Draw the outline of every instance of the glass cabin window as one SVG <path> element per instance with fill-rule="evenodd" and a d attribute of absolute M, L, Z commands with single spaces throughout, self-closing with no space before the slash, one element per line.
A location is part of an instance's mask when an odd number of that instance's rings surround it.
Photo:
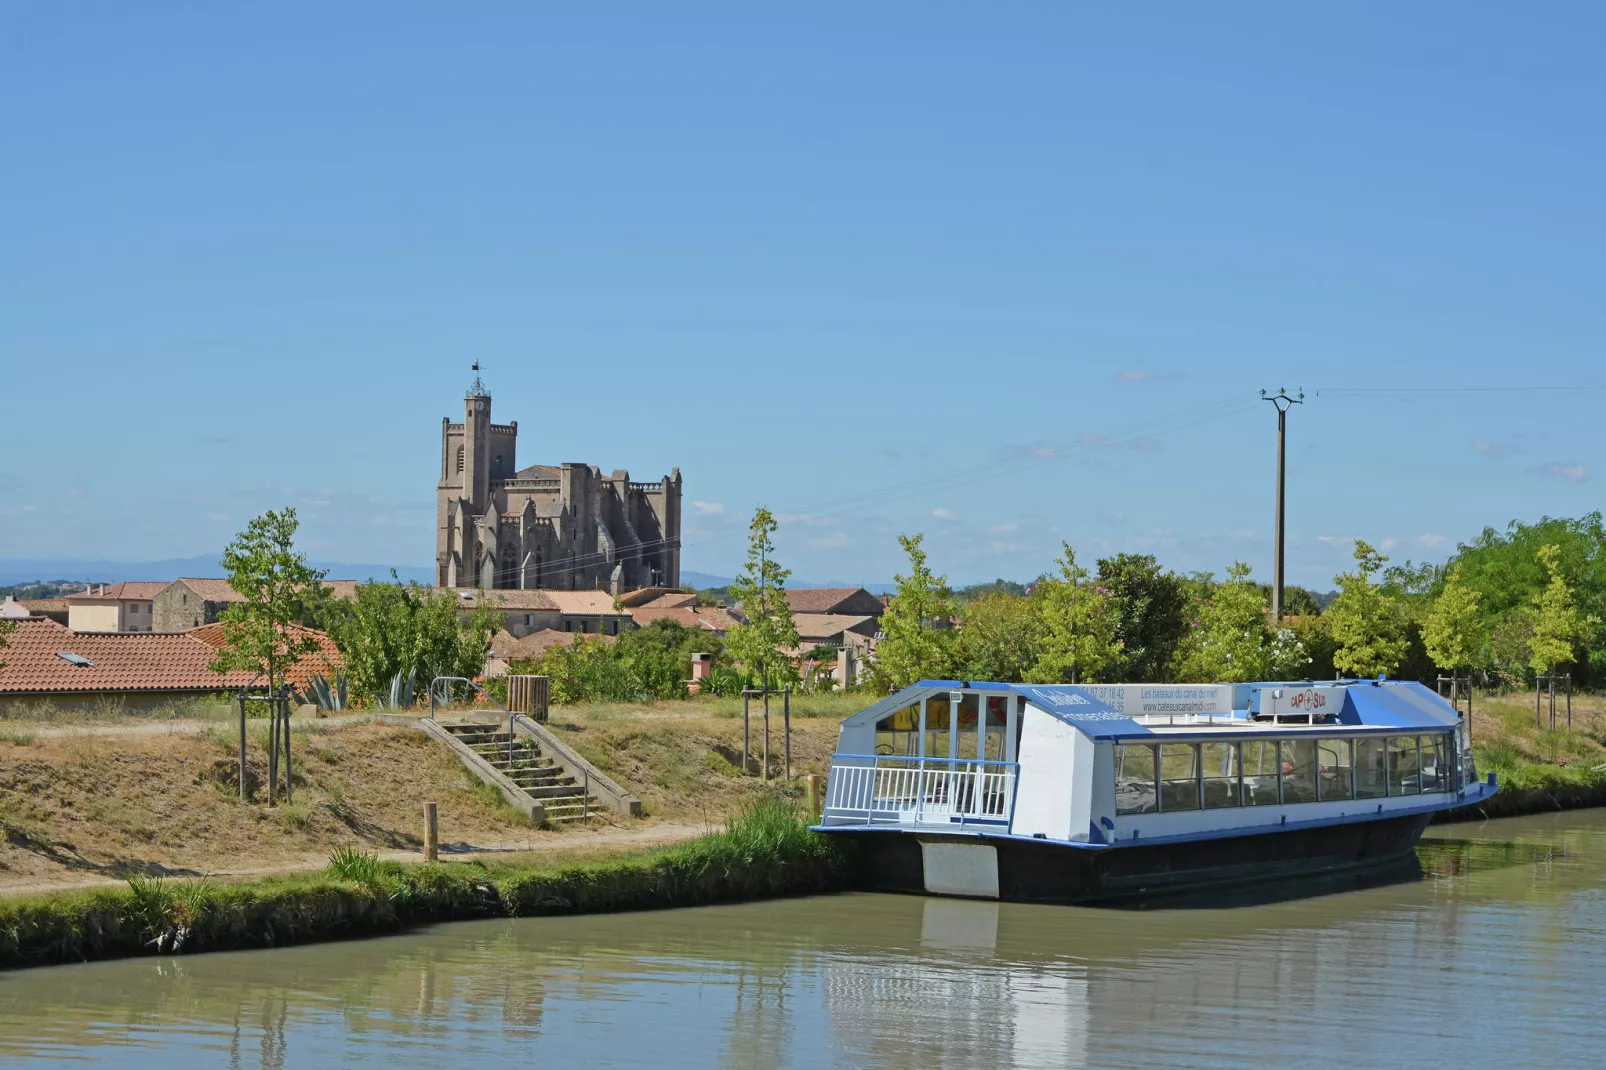
<path fill-rule="evenodd" d="M 1195 810 L 1200 808 L 1199 750 L 1197 744 L 1163 744 L 1160 749 L 1160 777 L 1161 789 L 1160 810 L 1165 811 Z"/>
<path fill-rule="evenodd" d="M 1283 803 L 1314 802 L 1317 797 L 1316 783 L 1317 777 L 1316 740 L 1283 740 L 1281 744 Z"/>
<path fill-rule="evenodd" d="M 1419 757 L 1418 738 L 1414 736 L 1388 737 L 1389 795 L 1414 795 L 1420 793 Z"/>
<path fill-rule="evenodd" d="M 1200 761 L 1203 779 L 1203 804 L 1205 808 L 1216 808 L 1237 807 L 1242 805 L 1239 775 L 1239 743 L 1205 743 L 1200 746 Z"/>
<path fill-rule="evenodd" d="M 1241 743 L 1243 785 L 1243 800 L 1245 805 L 1275 805 L 1280 802 L 1277 742 L 1257 740 Z"/>
<path fill-rule="evenodd" d="M 1448 791 L 1447 762 L 1449 751 L 1443 744 L 1441 735 L 1421 736 L 1420 767 L 1420 789 L 1423 793 Z"/>
<path fill-rule="evenodd" d="M 919 705 L 911 705 L 886 716 L 876 723 L 875 753 L 879 756 L 918 757 L 919 737 Z"/>
<path fill-rule="evenodd" d="M 1320 801 L 1347 800 L 1353 798 L 1352 781 L 1353 767 L 1351 742 L 1347 740 L 1324 739 L 1317 741 L 1318 761 L 1318 784 Z"/>
<path fill-rule="evenodd" d="M 1157 747 L 1150 745 L 1118 745 L 1114 748 L 1116 815 L 1149 813 L 1157 810 Z"/>
<path fill-rule="evenodd" d="M 1386 740 L 1380 737 L 1365 737 L 1355 740 L 1355 798 L 1384 798 L 1388 793 L 1387 755 Z"/>

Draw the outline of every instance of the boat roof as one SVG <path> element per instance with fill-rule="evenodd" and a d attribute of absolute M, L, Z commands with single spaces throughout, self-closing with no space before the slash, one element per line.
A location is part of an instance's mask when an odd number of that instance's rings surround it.
<path fill-rule="evenodd" d="M 1232 721 L 1214 720 L 1214 728 L 1288 729 L 1294 726 L 1248 720 L 1249 709 L 1258 707 L 1258 691 L 1271 688 L 1280 698 L 1287 689 L 1308 689 L 1323 696 L 1326 706 L 1334 711 L 1327 725 L 1435 731 L 1455 727 L 1460 714 L 1445 700 L 1419 682 L 1380 679 L 1313 682 L 1267 682 L 1244 685 L 1127 685 L 1159 688 L 1220 687 L 1243 689 L 1251 702 Z M 922 680 L 897 692 L 842 721 L 842 726 L 873 724 L 892 713 L 928 697 L 957 691 L 1007 693 L 1021 696 L 1032 705 L 1095 739 L 1172 736 L 1178 725 L 1139 722 L 1078 685 L 942 680 Z M 1197 720 L 1186 727 L 1203 730 L 1208 724 Z M 1107 692 L 1110 685 L 1090 685 Z"/>

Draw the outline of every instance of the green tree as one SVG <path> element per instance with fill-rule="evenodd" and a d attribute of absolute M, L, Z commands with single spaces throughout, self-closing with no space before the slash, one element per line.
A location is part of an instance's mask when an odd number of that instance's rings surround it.
<path fill-rule="evenodd" d="M 1334 663 L 1338 670 L 1365 677 L 1393 672 L 1406 655 L 1408 646 L 1399 599 L 1373 580 L 1388 559 L 1362 540 L 1356 539 L 1354 551 L 1356 570 L 1334 577 L 1340 592 L 1324 614 L 1336 644 Z"/>
<path fill-rule="evenodd" d="M 1559 666 L 1573 662 L 1577 643 L 1584 638 L 1595 619 L 1586 615 L 1578 608 L 1573 591 L 1562 574 L 1559 562 L 1561 554 L 1560 546 L 1547 544 L 1539 548 L 1538 556 L 1549 577 L 1548 585 L 1533 598 L 1533 631 L 1530 643 L 1530 667 L 1538 674 L 1548 674 Z"/>
<path fill-rule="evenodd" d="M 0 620 L 0 649 L 4 649 L 8 647 L 8 643 L 6 637 L 14 631 L 15 627 L 15 622 L 8 620 Z M 0 660 L 0 668 L 4 668 L 5 662 Z"/>
<path fill-rule="evenodd" d="M 1250 580 L 1251 567 L 1240 560 L 1229 567 L 1226 581 L 1203 588 L 1193 628 L 1179 649 L 1176 673 L 1177 679 L 1189 682 L 1247 682 L 1269 678 L 1271 672 L 1268 651 L 1271 637 L 1267 622 L 1267 604 L 1260 585 Z"/>
<path fill-rule="evenodd" d="M 1108 667 L 1115 665 L 1122 649 L 1116 638 L 1117 617 L 1109 593 L 1090 582 L 1088 570 L 1077 564 L 1074 549 L 1062 541 L 1063 553 L 1057 561 L 1059 574 L 1044 577 L 1036 586 L 1034 597 L 1038 603 L 1043 627 L 1037 657 L 1028 675 L 1032 682 L 1091 682 Z"/>
<path fill-rule="evenodd" d="M 354 602 L 329 614 L 329 628 L 342 656 L 354 693 L 371 698 L 386 695 L 393 677 L 414 674 L 419 694 L 438 676 L 474 677 L 482 673 L 490 640 L 502 622 L 497 611 L 476 598 L 476 608 L 465 616 L 455 595 L 395 581 L 391 582 L 359 584 Z"/>
<path fill-rule="evenodd" d="M 871 670 L 874 686 L 894 691 L 922 679 L 945 679 L 952 670 L 956 632 L 948 626 L 953 614 L 952 597 L 946 576 L 935 576 L 927 565 L 927 555 L 922 546 L 924 534 L 898 535 L 898 542 L 909 558 L 909 572 L 894 576 L 897 587 L 881 619 L 882 638 L 877 645 Z"/>
<path fill-rule="evenodd" d="M 323 571 L 312 568 L 293 546 L 298 523 L 294 507 L 287 507 L 281 512 L 270 511 L 252 520 L 224 550 L 221 562 L 240 601 L 231 603 L 220 616 L 224 641 L 210 667 L 219 674 L 237 670 L 254 671 L 270 689 L 281 683 L 285 669 L 303 657 L 321 650 L 318 640 L 303 627 L 305 620 L 322 618 L 328 597 Z"/>
<path fill-rule="evenodd" d="M 1184 581 L 1169 571 L 1163 571 L 1154 556 L 1122 553 L 1097 561 L 1098 586 L 1110 592 L 1115 616 L 1115 637 L 1122 649 L 1115 672 L 1122 679 L 1132 681 L 1165 681 L 1177 648 L 1188 630 L 1189 597 Z"/>
<path fill-rule="evenodd" d="M 1460 566 L 1453 566 L 1444 585 L 1423 622 L 1423 641 L 1428 654 L 1435 664 L 1453 673 L 1474 666 L 1489 635 L 1489 629 L 1478 614 L 1479 592 L 1462 581 Z"/>
<path fill-rule="evenodd" d="M 1011 682 L 1023 681 L 1037 659 L 1042 623 L 1038 600 L 997 591 L 980 594 L 961 607 L 962 626 L 955 641 L 954 660 L 956 674 L 960 679 Z"/>
<path fill-rule="evenodd" d="M 726 647 L 731 656 L 750 672 L 756 671 L 764 687 L 795 678 L 790 654 L 800 642 L 785 595 L 785 582 L 791 574 L 775 560 L 772 536 L 778 525 L 769 509 L 761 506 L 756 510 L 750 525 L 748 555 L 742 571 L 729 587 L 730 595 L 741 604 L 742 621 L 727 632 Z"/>
<path fill-rule="evenodd" d="M 1490 667 L 1514 682 L 1529 673 L 1534 602 L 1552 580 L 1539 554 L 1540 547 L 1553 544 L 1559 548 L 1557 563 L 1586 619 L 1594 619 L 1575 649 L 1575 683 L 1597 686 L 1606 676 L 1606 626 L 1599 622 L 1606 617 L 1606 526 L 1599 511 L 1575 519 L 1544 517 L 1533 523 L 1512 521 L 1503 532 L 1491 527 L 1458 548 L 1455 563 L 1460 566 L 1464 583 L 1479 593 L 1479 615 L 1491 631 Z"/>

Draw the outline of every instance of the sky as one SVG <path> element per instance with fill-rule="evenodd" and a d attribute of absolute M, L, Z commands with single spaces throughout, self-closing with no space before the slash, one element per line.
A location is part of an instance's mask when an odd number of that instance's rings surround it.
<path fill-rule="evenodd" d="M 152 3 L 8 4 L 0 20 L 0 494 L 0 556 L 149 560 L 216 552 L 256 512 L 294 504 L 308 554 L 321 560 L 429 564 L 442 416 L 460 419 L 472 361 L 481 361 L 498 421 L 519 420 L 521 464 L 581 461 L 650 481 L 679 466 L 686 496 L 683 568 L 732 575 L 757 504 L 779 515 L 778 554 L 801 581 L 886 582 L 904 563 L 895 535 L 923 531 L 932 566 L 958 583 L 1038 576 L 1068 541 L 1085 561 L 1119 551 L 1153 553 L 1169 568 L 1220 572 L 1239 558 L 1270 579 L 1277 418 L 1259 390 L 1305 391 L 1288 420 L 1288 581 L 1327 589 L 1360 536 L 1399 559 L 1441 560 L 1486 526 L 1600 508 L 1606 317 L 1606 67 L 1597 62 L 1606 9 L 1587 3 L 844 4 L 184 4 Z"/>

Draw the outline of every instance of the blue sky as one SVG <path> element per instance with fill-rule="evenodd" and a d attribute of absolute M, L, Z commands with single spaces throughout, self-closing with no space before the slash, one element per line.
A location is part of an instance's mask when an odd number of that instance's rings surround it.
<path fill-rule="evenodd" d="M 295 503 L 316 558 L 422 564 L 431 560 L 440 417 L 459 415 L 472 359 L 484 362 L 498 418 L 520 421 L 522 463 L 579 460 L 653 480 L 678 464 L 688 493 L 685 567 L 728 574 L 739 562 L 746 518 L 760 501 L 782 515 L 780 550 L 799 578 L 881 581 L 899 566 L 896 532 L 926 531 L 933 564 L 957 581 L 1036 576 L 1068 538 L 1086 558 L 1121 549 L 1155 553 L 1172 568 L 1219 570 L 1238 557 L 1270 576 L 1274 416 L 1258 389 L 1304 386 L 1309 402 L 1290 417 L 1289 579 L 1326 587 L 1358 535 L 1402 558 L 1441 557 L 1486 525 L 1599 508 L 1605 392 L 1509 392 L 1519 386 L 1601 385 L 1606 279 L 1603 11 L 1595 4 L 891 4 L 753 5 L 12 5 L 0 51 L 0 388 L 8 430 L 0 457 L 0 556 L 150 559 L 214 552 L 257 510 Z"/>

